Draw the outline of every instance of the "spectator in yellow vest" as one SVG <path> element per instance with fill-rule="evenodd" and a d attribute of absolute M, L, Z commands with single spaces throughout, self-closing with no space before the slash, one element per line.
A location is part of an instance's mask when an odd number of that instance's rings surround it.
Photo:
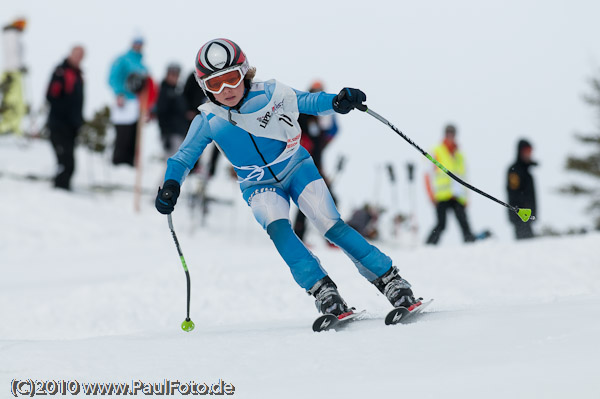
<path fill-rule="evenodd" d="M 470 229 L 465 210 L 467 201 L 466 192 L 466 188 L 451 178 L 444 172 L 435 166 L 432 174 L 426 174 L 426 187 L 430 198 L 436 209 L 437 223 L 431 232 L 426 242 L 428 244 L 437 244 L 443 231 L 446 226 L 446 215 L 448 210 L 452 209 L 456 216 L 463 234 L 463 238 L 465 242 L 473 242 L 475 238 Z M 456 127 L 453 125 L 446 125 L 443 142 L 432 150 L 433 157 L 450 171 L 457 176 L 463 178 L 465 174 L 465 165 L 464 156 L 458 148 L 456 141 Z"/>
<path fill-rule="evenodd" d="M 24 55 L 22 42 L 23 38 L 23 33 L 27 24 L 25 19 L 18 19 L 3 27 L 2 32 L 2 38 L 3 58 L 1 62 L 3 69 L 0 73 L 0 134 L 9 133 L 13 133 L 19 135 L 23 134 L 22 125 L 22 121 L 27 112 L 27 107 L 24 97 L 24 80 L 27 69 L 24 63 Z"/>

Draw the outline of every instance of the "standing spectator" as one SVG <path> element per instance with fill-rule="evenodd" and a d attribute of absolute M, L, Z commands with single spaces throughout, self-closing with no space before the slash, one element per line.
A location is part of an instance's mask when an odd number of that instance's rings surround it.
<path fill-rule="evenodd" d="M 301 141 L 301 145 L 309 151 L 320 173 L 323 174 L 322 165 L 322 154 L 324 149 L 332 140 L 338 131 L 335 115 L 309 115 L 301 113 L 298 118 L 299 123 L 303 133 Z M 309 88 L 309 93 L 316 93 L 321 92 L 325 89 L 321 81 L 315 81 Z"/>
<path fill-rule="evenodd" d="M 143 38 L 137 38 L 133 41 L 131 49 L 116 59 L 111 66 L 109 77 L 109 83 L 116 97 L 115 103 L 111 110 L 111 120 L 116 129 L 116 137 L 112 162 L 116 165 L 125 163 L 134 166 L 137 126 L 140 115 L 139 102 L 136 94 L 137 88 L 147 75 L 147 69 L 142 62 L 142 50 L 144 43 Z"/>
<path fill-rule="evenodd" d="M 187 104 L 186 115 L 187 119 L 191 122 L 199 112 L 198 107 L 207 101 L 207 98 L 204 92 L 198 84 L 196 80 L 194 72 L 192 72 L 188 77 L 185 84 L 183 91 L 183 95 L 185 99 Z"/>
<path fill-rule="evenodd" d="M 198 83 L 194 72 L 192 72 L 187 79 L 184 87 L 183 94 L 187 102 L 187 110 L 186 115 L 190 123 L 199 113 L 198 107 L 206 102 L 208 99 Z M 220 154 L 220 152 L 215 145 L 211 145 L 210 160 L 209 159 L 208 170 L 205 176 L 209 179 L 214 175 Z M 194 168 L 195 170 L 200 163 L 199 161 Z"/>
<path fill-rule="evenodd" d="M 443 231 L 446 226 L 446 215 L 448 210 L 452 209 L 456 216 L 463 234 L 463 238 L 465 242 L 473 242 L 475 238 L 470 229 L 465 209 L 467 201 L 466 193 L 466 189 L 440 169 L 434 165 L 433 176 L 426 174 L 426 187 L 430 198 L 436 209 L 437 223 L 431 232 L 427 240 L 427 244 L 437 244 Z M 464 156 L 458 148 L 456 140 L 456 129 L 454 125 L 447 125 L 445 129 L 445 133 L 443 142 L 432 150 L 435 159 L 443 165 L 450 171 L 457 176 L 463 178 L 466 172 Z"/>
<path fill-rule="evenodd" d="M 324 178 L 325 182 L 329 182 L 323 170 L 322 159 L 322 155 L 325 148 L 332 140 L 338 131 L 335 115 L 311 115 L 300 113 L 298 120 L 302 133 L 301 140 L 301 144 L 311 155 L 320 174 Z M 294 224 L 294 231 L 299 238 L 303 239 L 306 227 L 306 216 L 301 212 L 297 212 Z M 317 80 L 310 85 L 309 92 L 314 93 L 322 92 L 324 89 L 322 82 Z"/>
<path fill-rule="evenodd" d="M 83 123 L 82 111 L 84 96 L 84 84 L 80 64 L 84 56 L 84 49 L 80 46 L 74 46 L 69 55 L 54 71 L 47 90 L 46 97 L 50 104 L 50 111 L 47 123 L 50 133 L 50 139 L 58 161 L 58 172 L 54 179 L 54 187 L 70 190 L 70 183 L 75 167 L 74 153 L 76 136 Z"/>
<path fill-rule="evenodd" d="M 533 178 L 529 170 L 530 167 L 538 164 L 532 160 L 532 146 L 529 141 L 523 139 L 518 142 L 517 155 L 517 159 L 515 163 L 511 165 L 508 171 L 507 178 L 508 204 L 521 208 L 528 208 L 532 210 L 532 214 L 537 215 L 534 182 Z M 532 230 L 531 221 L 524 223 L 515 212 L 509 211 L 509 219 L 515 230 L 516 239 L 522 239 L 533 238 L 534 235 Z"/>
<path fill-rule="evenodd" d="M 189 123 L 188 119 L 186 118 L 187 104 L 178 85 L 181 69 L 179 65 L 175 64 L 170 64 L 167 69 L 167 73 L 165 78 L 161 84 L 156 107 L 156 112 L 161 133 L 162 144 L 167 158 L 173 155 L 177 150 L 185 137 Z"/>
<path fill-rule="evenodd" d="M 27 112 L 27 107 L 25 103 L 23 86 L 24 76 L 28 71 L 24 64 L 23 39 L 23 33 L 27 24 L 25 19 L 18 19 L 3 27 L 2 32 L 3 62 L 3 70 L 0 74 L 0 134 L 9 133 L 13 133 L 19 135 L 23 134 L 22 127 L 22 120 Z"/>

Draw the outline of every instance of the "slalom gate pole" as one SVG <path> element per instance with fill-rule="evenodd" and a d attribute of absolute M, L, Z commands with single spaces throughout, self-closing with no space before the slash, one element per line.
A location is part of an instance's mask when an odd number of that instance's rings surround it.
<path fill-rule="evenodd" d="M 467 188 L 509 209 L 517 214 L 524 223 L 530 220 L 535 220 L 535 216 L 531 216 L 531 209 L 523 208 L 519 208 L 508 204 L 490 195 L 467 183 L 454 174 L 429 154 L 412 141 L 409 137 L 404 134 L 386 119 L 368 108 L 366 104 L 361 105 L 356 108 L 364 112 L 365 112 L 389 127 L 433 163 L 450 177 Z"/>
<path fill-rule="evenodd" d="M 182 322 L 181 327 L 183 331 L 189 332 L 193 330 L 195 326 L 193 322 L 190 318 L 190 310 L 191 288 L 191 281 L 189 271 L 185 260 L 179 243 L 175 232 L 173 227 L 172 218 L 171 214 L 168 214 L 168 224 L 173 238 L 181 261 L 184 270 L 186 275 L 187 283 L 187 315 L 186 319 Z"/>

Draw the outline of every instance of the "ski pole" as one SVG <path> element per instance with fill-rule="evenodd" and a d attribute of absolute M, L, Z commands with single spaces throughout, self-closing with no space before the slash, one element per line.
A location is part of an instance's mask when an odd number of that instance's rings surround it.
<path fill-rule="evenodd" d="M 181 261 L 184 270 L 186 275 L 187 283 L 187 315 L 186 319 L 182 322 L 181 327 L 183 331 L 189 332 L 193 330 L 195 326 L 193 322 L 190 318 L 190 309 L 191 287 L 191 282 L 188 268 L 181 249 L 175 232 L 173 226 L 171 214 L 168 214 L 168 224 L 173 238 Z"/>
<path fill-rule="evenodd" d="M 529 220 L 535 220 L 535 216 L 531 216 L 531 209 L 523 208 L 519 208 L 515 206 L 512 206 L 486 193 L 467 183 L 455 175 L 444 166 L 416 144 L 386 119 L 368 108 L 366 104 L 362 104 L 356 108 L 366 113 L 390 127 L 395 132 L 420 152 L 428 159 L 449 176 L 456 181 L 471 190 L 476 192 L 485 197 L 509 209 L 517 214 L 523 222 L 527 222 Z"/>

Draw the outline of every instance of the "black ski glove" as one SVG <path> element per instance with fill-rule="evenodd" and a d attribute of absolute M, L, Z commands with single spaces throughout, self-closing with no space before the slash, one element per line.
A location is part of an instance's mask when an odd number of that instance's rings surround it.
<path fill-rule="evenodd" d="M 173 211 L 180 193 L 180 184 L 176 181 L 172 179 L 165 181 L 163 187 L 158 189 L 158 193 L 155 202 L 155 206 L 158 211 L 162 214 L 169 214 Z"/>
<path fill-rule="evenodd" d="M 362 105 L 362 102 L 366 101 L 366 94 L 361 91 L 362 90 L 351 88 L 343 88 L 340 92 L 333 100 L 332 104 L 335 112 L 342 114 L 346 114 L 352 110 Z"/>

